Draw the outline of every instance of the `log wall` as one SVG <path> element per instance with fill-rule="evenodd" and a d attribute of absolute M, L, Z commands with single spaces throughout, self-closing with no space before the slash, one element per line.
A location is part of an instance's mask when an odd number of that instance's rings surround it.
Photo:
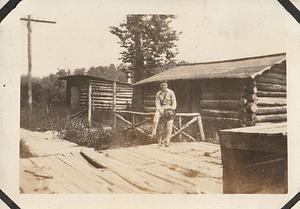
<path fill-rule="evenodd" d="M 202 93 L 200 101 L 199 100 L 200 111 L 202 118 L 205 132 L 207 136 L 213 139 L 217 139 L 217 131 L 219 130 L 244 126 L 246 122 L 246 115 L 254 109 L 252 102 L 256 97 L 255 93 L 255 88 L 249 84 L 249 82 L 245 79 L 211 79 L 209 80 L 201 81 L 201 86 L 200 86 Z"/>
<path fill-rule="evenodd" d="M 169 83 L 170 89 L 174 90 L 177 98 L 178 107 L 176 112 L 200 112 L 202 117 L 205 132 L 213 134 L 207 137 L 216 137 L 212 135 L 221 129 L 223 129 L 247 126 L 251 126 L 266 122 L 281 122 L 287 120 L 286 77 L 286 65 L 284 61 L 283 63 L 274 66 L 270 69 L 255 78 L 237 79 L 216 79 L 173 81 Z M 141 90 L 139 95 L 141 111 L 151 112 L 155 111 L 155 95 L 160 86 L 153 83 L 142 87 L 137 87 Z"/>
<path fill-rule="evenodd" d="M 91 101 L 93 110 L 104 109 L 112 109 L 113 107 L 113 82 L 109 81 L 105 81 L 91 80 L 92 92 L 92 99 Z M 132 87 L 129 85 L 117 83 L 116 86 L 116 110 L 123 110 L 128 108 L 132 103 Z M 87 85 L 81 85 L 80 98 L 80 103 L 82 108 L 87 106 Z"/>
<path fill-rule="evenodd" d="M 287 120 L 287 100 L 286 95 L 287 97 L 286 76 L 286 62 L 273 66 L 272 68 L 261 75 L 255 81 L 257 89 L 257 110 L 255 114 L 255 122 L 256 124 L 268 122 L 282 122 Z"/>

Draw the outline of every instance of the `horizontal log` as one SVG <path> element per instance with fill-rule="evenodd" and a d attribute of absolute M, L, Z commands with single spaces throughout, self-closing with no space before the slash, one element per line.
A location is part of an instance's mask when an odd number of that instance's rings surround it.
<path fill-rule="evenodd" d="M 156 96 L 157 95 L 144 95 L 144 99 L 147 100 L 155 100 Z"/>
<path fill-rule="evenodd" d="M 283 107 L 259 107 L 256 112 L 256 115 L 261 115 L 272 114 L 276 114 L 287 113 L 287 107 L 285 106 L 281 106 Z"/>
<path fill-rule="evenodd" d="M 144 100 L 143 102 L 144 106 L 156 107 L 155 106 L 155 100 Z"/>
<path fill-rule="evenodd" d="M 282 68 L 274 67 L 271 69 L 272 72 L 280 74 L 284 74 L 282 75 L 286 74 L 286 68 Z"/>
<path fill-rule="evenodd" d="M 92 99 L 92 101 L 97 102 L 106 101 L 111 102 L 113 101 L 112 98 L 108 99 L 107 100 L 107 96 L 106 98 L 94 97 L 96 98 Z M 131 103 L 132 101 L 133 100 L 129 99 L 116 98 L 116 100 L 122 102 L 126 102 Z M 85 97 L 81 97 L 80 100 L 80 101 L 85 102 L 86 102 L 87 99 Z"/>
<path fill-rule="evenodd" d="M 112 96 L 102 95 L 92 95 L 91 97 L 96 99 L 100 99 L 98 98 L 108 100 L 112 100 L 113 97 Z M 119 95 L 116 95 L 116 97 L 121 99 L 128 100 L 132 100 L 132 97 L 120 95 L 122 96 Z M 86 99 L 87 98 L 86 94 L 82 94 L 81 93 L 80 98 L 82 98 Z"/>
<path fill-rule="evenodd" d="M 95 110 L 104 109 L 112 109 L 112 106 L 95 106 Z M 116 110 L 126 110 L 127 108 L 127 106 L 116 106 Z"/>
<path fill-rule="evenodd" d="M 286 121 L 287 119 L 287 114 L 276 114 L 272 115 L 260 115 L 256 116 L 255 122 L 275 122 Z"/>
<path fill-rule="evenodd" d="M 242 117 L 242 116 L 241 112 L 235 111 L 218 110 L 212 109 L 201 109 L 201 115 L 205 117 L 205 116 L 216 117 L 233 118 L 238 118 Z"/>
<path fill-rule="evenodd" d="M 283 80 L 275 78 L 271 78 L 262 76 L 263 77 L 261 77 L 257 79 L 257 83 L 263 83 L 278 84 L 284 85 L 286 84 L 286 80 Z"/>
<path fill-rule="evenodd" d="M 93 85 L 95 86 L 92 86 L 93 91 L 94 89 L 98 90 L 97 89 L 99 90 L 106 89 L 112 89 L 112 85 L 110 86 L 99 86 Z M 132 87 L 118 87 L 117 85 L 117 91 L 131 91 L 133 90 Z M 82 86 L 81 89 L 86 90 L 86 86 Z"/>
<path fill-rule="evenodd" d="M 273 97 L 259 97 L 257 101 L 257 105 L 260 106 L 283 106 L 287 105 L 287 101 L 286 98 L 280 98 L 282 97 L 277 98 Z"/>
<path fill-rule="evenodd" d="M 103 96 L 105 97 L 101 96 L 92 96 L 92 99 L 97 100 L 112 100 L 113 98 L 114 97 Z M 127 101 L 131 101 L 133 99 L 130 97 L 118 97 L 117 95 L 116 99 Z M 84 100 L 82 99 L 86 99 L 88 98 L 84 95 L 82 95 L 81 94 L 80 99 Z"/>
<path fill-rule="evenodd" d="M 237 110 L 241 108 L 244 104 L 242 100 L 242 102 L 239 100 L 201 100 L 200 103 L 200 107 L 204 109 L 212 109 L 229 110 Z"/>
<path fill-rule="evenodd" d="M 277 79 L 282 81 L 286 81 L 286 75 L 274 73 L 273 72 L 269 72 L 267 73 L 266 73 L 262 75 L 261 75 L 260 79 L 261 77 L 272 78 Z"/>
<path fill-rule="evenodd" d="M 94 97 L 96 99 L 100 99 L 111 100 L 113 97 L 109 95 L 104 95 L 100 94 L 94 95 L 96 94 L 92 94 L 91 97 Z M 123 96 L 116 95 L 116 97 L 121 99 L 130 100 L 133 98 L 131 97 L 125 96 L 121 95 Z M 87 98 L 87 95 L 86 94 L 82 94 L 81 93 L 80 98 Z"/>
<path fill-rule="evenodd" d="M 206 122 L 219 123 L 222 125 L 222 124 L 226 125 L 226 123 L 234 124 L 239 125 L 243 124 L 242 123 L 242 121 L 240 119 L 236 118 L 229 118 L 213 117 L 204 116 L 203 115 L 202 120 L 205 125 Z"/>
<path fill-rule="evenodd" d="M 91 83 L 92 87 L 112 87 L 112 83 Z"/>
<path fill-rule="evenodd" d="M 275 92 L 271 91 L 258 91 L 257 94 L 258 97 L 286 97 L 287 93 L 286 95 L 286 92 L 277 92 L 273 91 Z"/>
<path fill-rule="evenodd" d="M 282 92 L 286 92 L 286 86 L 284 85 L 274 84 L 258 83 L 256 84 L 259 91 L 269 91 Z"/>
<path fill-rule="evenodd" d="M 146 107 L 145 105 L 144 110 L 147 112 L 155 112 L 156 111 L 156 107 Z"/>
<path fill-rule="evenodd" d="M 112 101 L 94 101 L 94 104 L 112 104 Z M 120 104 L 125 105 L 130 104 L 132 103 L 121 101 L 117 101 L 116 104 Z M 85 104 L 88 102 L 84 101 L 80 101 L 81 104 Z"/>
<path fill-rule="evenodd" d="M 90 84 L 94 87 L 112 87 L 113 84 L 111 83 L 95 82 L 97 83 L 93 82 Z M 116 84 L 117 88 L 132 88 L 132 86 L 118 83 Z"/>
<path fill-rule="evenodd" d="M 244 92 L 242 91 L 236 91 L 234 92 L 230 92 L 226 93 L 220 92 L 203 92 L 201 96 L 202 99 L 209 100 L 223 100 L 221 99 L 230 100 L 239 99 L 244 96 Z"/>

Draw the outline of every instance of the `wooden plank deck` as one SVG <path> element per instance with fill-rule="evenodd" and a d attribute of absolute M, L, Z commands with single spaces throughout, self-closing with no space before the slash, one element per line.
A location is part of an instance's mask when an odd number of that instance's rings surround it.
<path fill-rule="evenodd" d="M 217 145 L 201 142 L 188 142 L 172 143 L 170 147 L 163 147 L 156 144 L 125 148 L 105 150 L 98 152 L 91 148 L 81 147 L 73 143 L 51 137 L 49 132 L 45 140 L 45 134 L 36 132 L 32 132 L 22 129 L 21 136 L 37 157 L 26 158 L 20 159 L 20 191 L 23 193 L 149 193 L 172 194 L 189 193 L 193 194 L 214 193 L 222 193 L 222 171 L 220 147 Z"/>

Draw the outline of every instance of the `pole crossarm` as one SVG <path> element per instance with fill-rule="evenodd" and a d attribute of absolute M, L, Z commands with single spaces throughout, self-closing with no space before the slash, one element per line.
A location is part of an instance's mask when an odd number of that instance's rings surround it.
<path fill-rule="evenodd" d="M 56 21 L 43 20 L 35 19 L 30 19 L 31 22 L 35 22 L 44 23 L 56 24 Z M 29 21 L 29 19 L 27 18 L 20 18 L 20 20 L 25 21 Z"/>

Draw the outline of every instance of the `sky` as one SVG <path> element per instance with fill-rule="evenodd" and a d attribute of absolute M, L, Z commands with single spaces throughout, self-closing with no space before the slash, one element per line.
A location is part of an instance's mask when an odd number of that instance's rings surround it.
<path fill-rule="evenodd" d="M 262 1 L 258 0 L 249 1 L 227 0 L 168 0 L 162 1 L 154 0 L 150 1 L 132 0 L 63 0 L 23 0 L 4 22 L 18 30 L 14 37 L 18 39 L 15 49 L 19 53 L 20 69 L 20 74 L 27 74 L 27 31 L 26 22 L 18 20 L 22 17 L 26 17 L 29 13 L 33 18 L 56 21 L 57 24 L 32 23 L 32 75 L 41 77 L 52 73 L 56 73 L 58 68 L 69 69 L 82 68 L 88 68 L 101 65 L 120 64 L 120 53 L 121 49 L 118 43 L 118 38 L 109 32 L 109 26 L 116 26 L 124 20 L 127 14 L 174 14 L 178 16 L 171 25 L 174 29 L 182 32 L 180 39 L 177 43 L 179 52 L 176 58 L 179 61 L 184 60 L 190 62 L 212 61 L 262 55 L 285 52 L 285 40 L 296 39 L 289 30 L 291 25 L 296 23 L 277 1 L 269 0 Z"/>

